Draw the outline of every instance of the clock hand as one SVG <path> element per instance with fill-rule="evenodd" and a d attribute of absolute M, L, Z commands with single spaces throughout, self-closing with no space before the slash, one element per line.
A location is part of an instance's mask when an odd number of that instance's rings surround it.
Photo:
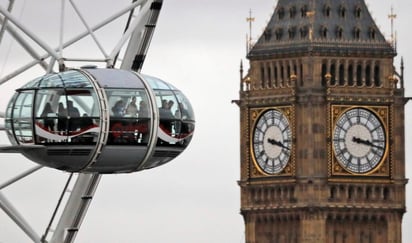
<path fill-rule="evenodd" d="M 362 144 L 373 147 L 380 149 L 382 149 L 383 151 L 384 148 L 380 146 L 374 144 L 368 140 L 364 140 L 360 138 L 354 137 L 353 136 L 352 141 L 359 144 Z"/>
<path fill-rule="evenodd" d="M 375 148 L 384 150 L 384 147 L 380 146 L 374 144 L 368 140 L 367 139 L 366 144 L 372 147 L 376 147 Z"/>
<path fill-rule="evenodd" d="M 353 137 L 352 140 L 354 142 L 358 144 L 363 144 L 367 145 L 365 140 L 360 139 L 362 138 Z"/>
<path fill-rule="evenodd" d="M 290 150 L 289 148 L 279 141 L 275 140 L 277 139 L 272 139 L 268 138 L 268 142 L 273 145 L 275 145 L 285 149 Z"/>

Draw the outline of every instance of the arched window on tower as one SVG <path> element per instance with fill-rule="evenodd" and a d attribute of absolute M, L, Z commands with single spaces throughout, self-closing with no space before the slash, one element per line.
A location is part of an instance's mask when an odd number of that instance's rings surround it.
<path fill-rule="evenodd" d="M 386 201 L 390 199 L 390 192 L 388 188 L 386 186 L 383 190 L 383 200 Z"/>
<path fill-rule="evenodd" d="M 324 62 L 322 65 L 321 76 L 321 83 L 323 87 L 325 87 L 327 82 L 327 77 L 326 79 L 327 71 L 327 66 Z"/>
<path fill-rule="evenodd" d="M 362 68 L 361 64 L 358 64 L 356 70 L 356 84 L 357 86 L 361 86 L 363 85 L 362 78 Z"/>
<path fill-rule="evenodd" d="M 376 29 L 373 27 L 372 26 L 369 30 L 369 38 L 373 40 L 377 39 L 376 38 Z"/>
<path fill-rule="evenodd" d="M 270 29 L 266 29 L 263 34 L 265 41 L 270 41 L 270 40 L 272 36 L 272 30 Z"/>
<path fill-rule="evenodd" d="M 359 40 L 361 36 L 361 31 L 359 27 L 355 27 L 354 30 L 354 38 L 357 40 Z"/>
<path fill-rule="evenodd" d="M 365 194 L 366 200 L 371 200 L 372 198 L 372 193 L 373 195 L 372 190 L 372 188 L 371 187 L 367 187 L 366 190 Z"/>
<path fill-rule="evenodd" d="M 308 8 L 305 4 L 301 9 L 301 17 L 306 17 L 307 16 Z"/>
<path fill-rule="evenodd" d="M 321 26 L 320 30 L 320 34 L 321 38 L 327 38 L 328 32 L 328 30 L 326 26 Z"/>
<path fill-rule="evenodd" d="M 278 10 L 277 15 L 278 15 L 278 19 L 281 20 L 284 18 L 285 14 L 285 9 L 282 7 L 281 6 Z"/>
<path fill-rule="evenodd" d="M 293 26 L 289 28 L 288 32 L 289 36 L 289 39 L 294 39 L 296 32 L 296 27 Z"/>
<path fill-rule="evenodd" d="M 339 7 L 339 15 L 341 18 L 345 18 L 346 16 L 346 7 L 342 5 Z"/>
<path fill-rule="evenodd" d="M 372 86 L 371 75 L 371 66 L 369 64 L 366 66 L 365 73 L 365 78 L 366 86 Z"/>
<path fill-rule="evenodd" d="M 302 27 L 300 29 L 300 35 L 301 39 L 305 39 L 307 37 L 308 33 L 308 27 L 306 26 Z"/>
<path fill-rule="evenodd" d="M 345 83 L 344 70 L 345 72 L 344 68 L 344 64 L 340 64 L 339 67 L 339 85 L 344 85 Z"/>
<path fill-rule="evenodd" d="M 360 6 L 356 6 L 355 9 L 355 17 L 357 18 L 361 18 L 362 10 Z"/>
<path fill-rule="evenodd" d="M 301 62 L 300 67 L 300 85 L 303 86 L 303 65 Z"/>
<path fill-rule="evenodd" d="M 291 67 L 288 63 L 287 68 L 287 78 L 289 85 L 291 82 L 290 78 L 291 76 Z"/>
<path fill-rule="evenodd" d="M 293 69 L 293 74 L 296 75 L 297 75 L 297 66 L 298 65 L 294 64 Z"/>
<path fill-rule="evenodd" d="M 378 63 L 376 66 L 375 64 L 374 71 L 374 85 L 378 87 L 381 86 L 380 73 L 380 68 Z"/>
<path fill-rule="evenodd" d="M 325 5 L 323 11 L 324 16 L 326 17 L 330 17 L 331 13 L 331 7 L 329 5 Z"/>
<path fill-rule="evenodd" d="M 274 67 L 274 80 L 275 86 L 276 86 L 280 85 L 278 83 L 278 77 L 277 79 L 278 75 L 278 69 L 276 64 Z"/>
<path fill-rule="evenodd" d="M 338 39 L 342 39 L 343 37 L 343 28 L 340 26 L 338 26 L 336 30 L 336 38 Z"/>
<path fill-rule="evenodd" d="M 280 73 L 281 71 L 280 75 L 281 73 L 281 84 L 279 85 L 284 86 L 285 85 L 285 81 L 284 68 L 282 63 L 281 66 Z"/>
<path fill-rule="evenodd" d="M 334 186 L 332 186 L 330 190 L 330 199 L 332 200 L 336 199 L 337 195 L 337 188 Z"/>
<path fill-rule="evenodd" d="M 353 187 L 351 186 L 349 186 L 348 191 L 347 197 L 349 200 L 353 200 L 354 198 L 354 191 L 355 191 Z"/>
<path fill-rule="evenodd" d="M 261 65 L 260 74 L 261 83 L 261 87 L 264 87 L 265 81 L 265 70 L 263 62 Z"/>
<path fill-rule="evenodd" d="M 292 6 L 289 11 L 289 14 L 291 19 L 295 18 L 296 14 L 297 11 L 295 6 Z"/>
<path fill-rule="evenodd" d="M 354 75 L 353 73 L 354 69 L 352 64 L 349 64 L 348 69 L 348 84 L 349 86 L 353 86 L 354 84 Z"/>
<path fill-rule="evenodd" d="M 276 40 L 281 40 L 282 38 L 283 33 L 283 29 L 282 28 L 278 28 L 275 32 L 275 33 Z"/>
<path fill-rule="evenodd" d="M 331 79 L 331 85 L 336 85 L 336 64 L 334 63 L 332 64 L 331 65 L 330 69 Z"/>
<path fill-rule="evenodd" d="M 272 75 L 271 65 L 269 64 L 267 68 L 267 84 L 270 86 L 272 83 L 272 79 L 271 75 L 272 77 L 271 73 Z"/>

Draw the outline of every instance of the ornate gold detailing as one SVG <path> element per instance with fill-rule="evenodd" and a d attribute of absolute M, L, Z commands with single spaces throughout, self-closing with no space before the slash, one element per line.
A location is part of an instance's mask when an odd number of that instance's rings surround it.
<path fill-rule="evenodd" d="M 247 76 L 247 77 L 243 79 L 242 90 L 243 91 L 250 91 L 251 87 L 251 80 L 250 76 Z"/>
<path fill-rule="evenodd" d="M 330 176 L 360 176 L 364 177 L 367 176 L 390 177 L 390 156 L 388 156 L 390 150 L 389 143 L 390 136 L 389 131 L 389 106 L 361 106 L 339 105 L 331 105 L 330 110 L 329 128 L 328 135 L 328 140 L 329 152 L 328 152 L 330 164 L 329 168 L 330 172 Z M 340 116 L 352 108 L 359 108 L 368 110 L 372 112 L 381 122 L 384 129 L 386 140 L 385 151 L 382 157 L 377 166 L 373 169 L 367 172 L 363 173 L 355 173 L 351 171 L 346 168 L 340 163 L 338 161 L 336 153 L 333 147 L 333 137 L 332 135 L 337 125 L 337 122 Z M 365 141 L 366 144 L 369 141 Z"/>
<path fill-rule="evenodd" d="M 249 131 L 250 132 L 249 151 L 249 157 L 251 172 L 251 178 L 255 178 L 271 176 L 280 177 L 291 176 L 295 175 L 295 125 L 294 110 L 294 106 L 276 106 L 278 107 L 251 108 L 250 113 L 250 123 L 251 127 Z M 292 136 L 292 145 L 290 149 L 290 157 L 286 165 L 279 173 L 273 174 L 268 174 L 260 168 L 254 155 L 253 149 L 253 143 L 254 129 L 256 126 L 258 120 L 263 113 L 271 109 L 276 110 L 282 113 L 288 120 Z"/>
<path fill-rule="evenodd" d="M 397 77 L 395 76 L 397 75 L 392 75 L 388 76 L 388 79 L 390 86 L 395 88 L 397 85 L 399 81 Z"/>
<path fill-rule="evenodd" d="M 330 83 L 332 76 L 330 73 L 327 73 L 325 76 L 327 82 Z"/>
<path fill-rule="evenodd" d="M 297 78 L 297 75 L 296 74 L 292 74 L 290 75 L 290 79 L 292 82 L 296 82 Z"/>

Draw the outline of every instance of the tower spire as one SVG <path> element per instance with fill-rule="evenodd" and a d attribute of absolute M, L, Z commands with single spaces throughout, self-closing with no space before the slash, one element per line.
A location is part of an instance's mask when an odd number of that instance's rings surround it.
<path fill-rule="evenodd" d="M 252 15 L 252 11 L 250 8 L 249 12 L 249 17 L 245 19 L 249 24 L 249 36 L 247 40 L 247 51 L 248 53 L 251 48 L 252 44 L 252 24 L 255 20 L 254 16 L 253 18 Z"/>
<path fill-rule="evenodd" d="M 396 40 L 394 33 L 394 20 L 395 20 L 397 16 L 394 12 L 394 9 L 392 5 L 391 8 L 391 12 L 388 16 L 389 20 L 390 18 L 391 24 L 391 44 L 394 48 L 396 46 L 396 42 L 395 38 Z"/>
<path fill-rule="evenodd" d="M 401 58 L 401 76 L 400 74 L 401 78 L 400 76 L 401 80 L 401 88 L 404 88 L 404 60 L 402 56 Z"/>
<path fill-rule="evenodd" d="M 309 36 L 309 41 L 312 41 L 313 39 L 314 23 L 315 13 L 316 15 L 315 8 L 315 4 L 313 0 L 311 0 L 310 3 L 310 9 L 306 12 L 306 16 L 310 19 L 310 23 Z"/>

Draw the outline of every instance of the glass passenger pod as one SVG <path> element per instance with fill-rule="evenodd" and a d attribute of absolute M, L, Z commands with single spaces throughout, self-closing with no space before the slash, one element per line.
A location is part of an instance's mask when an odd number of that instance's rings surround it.
<path fill-rule="evenodd" d="M 189 143 L 194 129 L 194 117 L 192 108 L 188 100 L 179 90 L 159 79 L 124 70 L 110 69 L 81 69 L 46 75 L 30 82 L 18 90 L 9 103 L 6 112 L 6 130 L 12 145 L 44 145 L 46 149 L 35 151 L 26 150 L 22 153 L 30 159 L 44 165 L 64 170 L 90 172 L 111 173 L 130 172 L 155 167 L 171 160 L 183 151 Z"/>
<path fill-rule="evenodd" d="M 146 75 L 145 78 L 154 91 L 156 98 L 156 102 L 158 106 L 160 118 L 158 136 L 158 145 L 163 146 L 187 146 L 193 134 L 195 125 L 195 119 L 193 110 L 189 100 L 185 97 L 183 93 L 173 86 L 160 79 Z"/>

